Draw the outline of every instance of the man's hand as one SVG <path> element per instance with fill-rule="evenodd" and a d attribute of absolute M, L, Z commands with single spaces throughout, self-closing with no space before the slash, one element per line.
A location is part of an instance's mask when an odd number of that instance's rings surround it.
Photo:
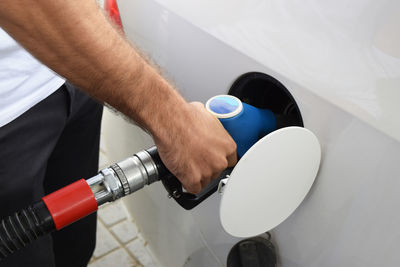
<path fill-rule="evenodd" d="M 217 120 L 198 104 L 188 104 L 137 52 L 108 21 L 99 9 L 94 0 L 51 0 L 13 0 L 11 1 L 0 1 L 0 26 L 39 60 L 80 88 L 100 101 L 106 102 L 135 121 L 150 132 L 159 148 L 160 156 L 165 164 L 182 182 L 188 191 L 196 193 L 228 165 L 233 165 L 236 161 L 235 144 Z"/>
<path fill-rule="evenodd" d="M 159 154 L 163 162 L 170 171 L 179 179 L 186 190 L 196 194 L 200 192 L 202 188 L 206 187 L 212 179 L 217 178 L 222 171 L 228 167 L 234 166 L 237 160 L 236 151 L 236 145 L 232 138 L 225 130 L 219 121 L 204 108 L 204 105 L 198 102 L 188 104 L 188 110 L 186 114 L 176 114 L 176 117 L 183 121 L 176 121 L 176 125 L 171 125 L 171 131 L 175 131 L 180 128 L 185 127 L 180 132 L 175 134 L 171 133 L 160 140 L 160 137 L 155 139 Z"/>

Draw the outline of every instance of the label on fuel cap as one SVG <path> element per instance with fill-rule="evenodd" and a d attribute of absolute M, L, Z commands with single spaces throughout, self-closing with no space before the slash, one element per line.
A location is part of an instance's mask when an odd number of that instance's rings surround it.
<path fill-rule="evenodd" d="M 226 118 L 230 118 L 234 117 L 242 112 L 243 108 L 242 102 L 237 97 L 230 95 L 219 95 L 211 98 L 206 102 L 206 109 L 215 116 L 220 119 Z"/>

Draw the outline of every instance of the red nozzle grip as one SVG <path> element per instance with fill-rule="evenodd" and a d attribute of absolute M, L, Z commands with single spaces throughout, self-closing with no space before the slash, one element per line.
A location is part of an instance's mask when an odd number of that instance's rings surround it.
<path fill-rule="evenodd" d="M 85 180 L 81 179 L 42 198 L 43 201 L 47 207 L 51 215 L 56 228 L 58 230 L 90 214 L 96 211 L 98 207 L 95 197 L 91 189 Z"/>

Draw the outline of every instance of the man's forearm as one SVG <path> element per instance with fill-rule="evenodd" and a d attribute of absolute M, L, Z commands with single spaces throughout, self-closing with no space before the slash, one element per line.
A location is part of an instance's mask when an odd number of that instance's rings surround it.
<path fill-rule="evenodd" d="M 13 0 L 11 1 L 0 1 L 0 26 L 4 29 L 36 57 L 45 64 L 97 99 L 108 103 L 127 115 L 152 132 L 159 135 L 165 134 L 163 129 L 163 117 L 166 112 L 180 112 L 173 109 L 180 109 L 185 106 L 185 102 L 155 70 L 149 66 L 107 20 L 94 0 L 49 0 Z M 160 109 L 165 109 L 162 113 Z"/>
<path fill-rule="evenodd" d="M 8 1 L 0 1 L 0 25 L 29 51 L 45 64 L 97 99 L 108 103 L 131 118 L 151 132 L 161 158 L 168 169 L 180 179 L 187 190 L 196 194 L 209 183 L 210 179 L 218 177 L 219 173 L 228 166 L 233 166 L 236 162 L 236 145 L 217 119 L 207 111 L 201 103 L 187 103 L 152 67 L 148 65 L 112 26 L 102 14 L 94 0 L 12 0 Z"/>

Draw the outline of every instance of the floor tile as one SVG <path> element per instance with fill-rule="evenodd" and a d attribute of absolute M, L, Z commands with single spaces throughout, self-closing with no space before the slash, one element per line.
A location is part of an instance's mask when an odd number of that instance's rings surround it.
<path fill-rule="evenodd" d="M 106 226 L 110 226 L 114 224 L 127 218 L 127 215 L 125 209 L 122 202 L 118 201 L 113 203 L 112 203 L 101 208 L 98 213 L 99 216 Z"/>
<path fill-rule="evenodd" d="M 126 247 L 135 257 L 144 267 L 156 267 L 155 263 L 153 262 L 152 258 L 149 253 L 140 239 L 135 239 L 135 240 L 127 244 Z"/>
<path fill-rule="evenodd" d="M 121 243 L 126 243 L 132 240 L 137 237 L 138 234 L 138 230 L 136 226 L 133 222 L 129 220 L 125 220 L 111 227 L 111 231 L 118 239 Z"/>
<path fill-rule="evenodd" d="M 97 258 L 109 252 L 114 249 L 118 248 L 119 244 L 114 238 L 102 224 L 101 222 L 98 222 L 97 228 L 96 239 L 96 247 L 93 255 L 96 259 Z"/>
<path fill-rule="evenodd" d="M 114 251 L 100 259 L 88 265 L 88 267 L 132 267 L 137 266 L 136 262 L 134 261 L 124 249 L 121 248 L 115 251 Z"/>

